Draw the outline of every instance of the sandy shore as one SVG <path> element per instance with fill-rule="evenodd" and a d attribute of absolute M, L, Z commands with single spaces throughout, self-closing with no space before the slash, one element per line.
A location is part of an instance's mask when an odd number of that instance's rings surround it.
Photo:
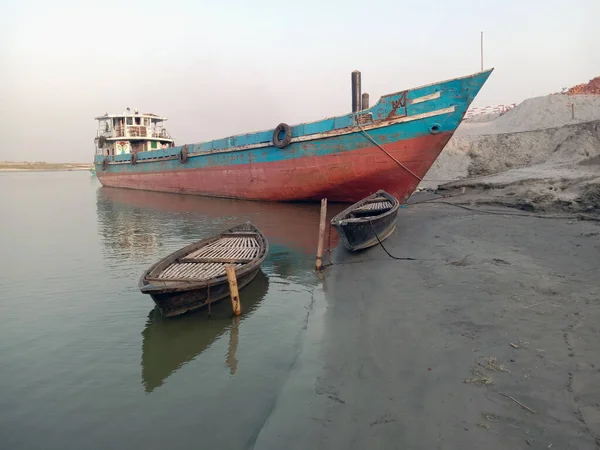
<path fill-rule="evenodd" d="M 393 260 L 379 247 L 354 255 L 339 248 L 333 253 L 334 264 L 323 275 L 324 300 L 312 309 L 303 350 L 252 448 L 261 449 L 369 449 L 468 449 L 542 449 L 553 448 L 594 449 L 600 447 L 600 331 L 599 274 L 600 222 L 513 216 L 515 209 L 501 209 L 508 215 L 491 215 L 469 212 L 448 205 L 424 203 L 400 210 L 397 232 L 383 243 L 391 254 L 416 260 Z M 313 340 L 315 322 L 322 322 L 322 336 Z"/>
<path fill-rule="evenodd" d="M 90 163 L 57 163 L 35 162 L 0 162 L 0 171 L 55 171 L 62 170 L 66 171 L 81 170 L 88 170 L 94 165 Z"/>
<path fill-rule="evenodd" d="M 439 187 L 447 191 L 455 191 L 465 187 L 470 194 L 472 203 L 510 205 L 539 211 L 600 212 L 600 96 L 594 95 L 569 96 L 563 95 L 551 95 L 526 100 L 501 117 L 485 115 L 463 122 L 427 174 L 420 187 L 424 189 L 435 189 Z"/>

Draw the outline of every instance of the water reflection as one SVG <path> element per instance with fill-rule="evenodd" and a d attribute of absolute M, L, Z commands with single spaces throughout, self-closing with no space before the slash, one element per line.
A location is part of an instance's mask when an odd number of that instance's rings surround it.
<path fill-rule="evenodd" d="M 271 244 L 280 244 L 308 255 L 314 255 L 317 246 L 319 215 L 319 204 L 312 204 L 255 202 L 187 195 L 121 189 L 101 187 L 97 191 L 97 206 L 99 218 L 100 232 L 107 247 L 134 258 L 141 256 L 140 254 L 155 254 L 160 248 L 160 237 L 165 234 L 177 233 L 178 238 L 189 239 L 196 239 L 207 235 L 206 231 L 217 232 L 231 225 L 248 220 L 252 221 L 265 235 Z M 328 209 L 328 220 L 345 206 L 333 203 Z M 337 244 L 337 233 L 331 232 L 332 245 Z"/>
<path fill-rule="evenodd" d="M 240 291 L 242 301 L 243 313 L 241 317 L 232 317 L 231 304 L 227 300 L 212 307 L 210 319 L 207 311 L 166 319 L 162 317 L 157 309 L 153 309 L 149 314 L 147 323 L 142 335 L 142 356 L 141 360 L 142 370 L 142 383 L 147 393 L 151 392 L 163 384 L 166 379 L 184 365 L 197 357 L 222 335 L 229 330 L 227 355 L 223 355 L 223 361 L 229 368 L 231 374 L 235 374 L 237 367 L 237 361 L 236 354 L 239 330 L 265 297 L 269 288 L 269 281 L 266 275 L 260 271 L 252 282 Z"/>
<path fill-rule="evenodd" d="M 225 364 L 231 374 L 235 374 L 238 366 L 237 342 L 239 332 L 282 328 L 283 335 L 265 345 L 272 351 L 288 339 L 288 328 L 296 317 L 304 317 L 306 302 L 310 302 L 310 289 L 317 281 L 314 272 L 314 261 L 318 235 L 319 204 L 297 204 L 253 202 L 100 187 L 96 192 L 96 202 L 98 231 L 105 263 L 111 275 L 127 284 L 132 303 L 138 300 L 152 302 L 137 290 L 136 284 L 139 276 L 149 265 L 167 254 L 192 242 L 215 234 L 233 225 L 249 220 L 261 230 L 269 241 L 270 251 L 256 278 L 240 292 L 244 312 L 240 320 L 231 318 L 231 306 L 228 300 L 213 306 L 211 321 L 207 316 L 207 311 L 200 311 L 186 316 L 163 319 L 158 310 L 151 310 L 142 334 L 141 379 L 146 392 L 152 392 L 183 366 L 203 354 L 203 363 L 214 366 L 214 352 L 204 352 L 221 339 L 228 339 L 228 348 L 216 364 Z M 262 308 L 273 308 L 268 312 L 269 323 L 254 316 L 254 320 L 248 320 L 262 301 Z M 341 205 L 330 208 L 330 217 L 340 209 Z M 263 300 L 269 290 L 270 285 L 269 302 Z"/>

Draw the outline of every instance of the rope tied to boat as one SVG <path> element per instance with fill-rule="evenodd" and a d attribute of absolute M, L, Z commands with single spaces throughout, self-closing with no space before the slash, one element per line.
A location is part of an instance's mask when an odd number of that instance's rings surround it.
<path fill-rule="evenodd" d="M 357 125 L 363 134 L 374 144 L 380 149 L 395 162 L 401 167 L 420 181 L 424 180 L 413 172 L 407 167 L 399 161 L 392 155 L 388 152 L 371 136 L 365 131 L 358 122 Z"/>
<path fill-rule="evenodd" d="M 328 246 L 327 251 L 329 264 L 331 264 L 331 230 L 332 228 L 331 221 L 328 228 Z"/>
<path fill-rule="evenodd" d="M 397 257 L 389 253 L 389 251 L 385 248 L 380 239 L 370 219 L 368 221 L 375 236 L 376 237 L 379 244 L 388 255 L 389 256 L 393 259 L 398 260 L 416 260 L 418 259 L 407 257 Z"/>
<path fill-rule="evenodd" d="M 207 287 L 207 298 L 205 302 L 206 303 L 208 304 L 208 313 L 209 319 L 211 316 L 211 308 L 210 289 L 210 284 L 208 284 Z"/>

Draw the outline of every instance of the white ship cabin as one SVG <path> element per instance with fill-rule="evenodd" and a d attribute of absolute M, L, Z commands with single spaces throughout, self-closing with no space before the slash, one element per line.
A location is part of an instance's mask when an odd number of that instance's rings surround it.
<path fill-rule="evenodd" d="M 164 126 L 165 118 L 149 113 L 140 114 L 137 109 L 132 114 L 127 107 L 127 112 L 122 114 L 107 114 L 96 118 L 98 125 L 97 135 L 95 139 L 96 149 L 96 154 L 110 156 L 162 149 L 174 146 L 174 142 Z"/>

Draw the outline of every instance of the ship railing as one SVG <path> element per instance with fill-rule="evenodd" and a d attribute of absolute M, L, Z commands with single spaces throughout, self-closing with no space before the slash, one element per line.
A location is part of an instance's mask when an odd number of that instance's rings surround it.
<path fill-rule="evenodd" d="M 158 138 L 162 138 L 169 139 L 171 138 L 168 132 L 164 129 L 156 131 L 155 131 L 152 133 L 152 137 Z"/>
<path fill-rule="evenodd" d="M 171 139 L 169 133 L 164 129 L 154 130 L 145 126 L 130 126 L 123 127 L 115 127 L 112 131 L 112 137 L 117 138 L 145 137 L 150 137 L 167 139 Z"/>
<path fill-rule="evenodd" d="M 127 137 L 148 137 L 148 130 L 146 126 L 128 126 L 126 130 L 127 134 Z"/>

